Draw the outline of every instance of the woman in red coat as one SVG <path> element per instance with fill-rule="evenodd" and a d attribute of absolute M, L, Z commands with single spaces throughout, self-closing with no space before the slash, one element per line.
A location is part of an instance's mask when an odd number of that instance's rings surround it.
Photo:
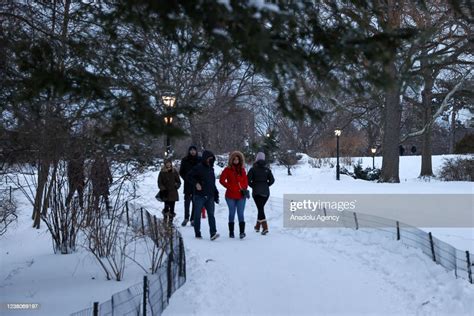
<path fill-rule="evenodd" d="M 228 166 L 223 171 L 218 182 L 226 188 L 225 198 L 229 209 L 229 237 L 234 239 L 234 224 L 235 214 L 237 211 L 239 223 L 240 237 L 241 239 L 245 238 L 245 226 L 244 213 L 246 198 L 242 191 L 248 189 L 248 184 L 247 175 L 244 166 L 244 155 L 238 151 L 234 151 L 229 158 Z"/>

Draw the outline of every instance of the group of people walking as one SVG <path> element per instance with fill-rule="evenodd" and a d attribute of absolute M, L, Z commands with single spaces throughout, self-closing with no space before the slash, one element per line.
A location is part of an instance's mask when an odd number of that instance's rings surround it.
<path fill-rule="evenodd" d="M 204 150 L 200 158 L 196 146 L 190 146 L 186 157 L 182 159 L 179 171 L 174 168 L 170 159 L 166 159 L 158 177 L 158 187 L 163 195 L 161 199 L 165 202 L 164 215 L 173 218 L 175 214 L 175 204 L 179 199 L 178 190 L 181 186 L 180 176 L 184 182 L 184 219 L 181 226 L 186 226 L 189 221 L 194 228 L 195 238 L 202 238 L 200 227 L 201 209 L 206 208 L 211 240 L 218 238 L 215 216 L 214 217 L 215 204 L 219 204 L 219 192 L 216 186 L 216 178 L 214 170 L 215 156 L 211 151 Z M 221 173 L 219 183 L 226 188 L 225 197 L 229 212 L 228 220 L 229 238 L 235 238 L 235 216 L 237 212 L 240 240 L 246 237 L 245 229 L 246 225 L 244 213 L 247 200 L 250 196 L 249 186 L 252 190 L 252 197 L 258 209 L 257 221 L 254 227 L 255 231 L 264 235 L 268 233 L 268 226 L 265 215 L 264 207 L 270 196 L 269 188 L 275 181 L 273 174 L 265 161 L 265 156 L 263 152 L 258 153 L 254 164 L 247 173 L 245 166 L 245 157 L 241 152 L 235 151 L 230 154 L 228 164 Z"/>

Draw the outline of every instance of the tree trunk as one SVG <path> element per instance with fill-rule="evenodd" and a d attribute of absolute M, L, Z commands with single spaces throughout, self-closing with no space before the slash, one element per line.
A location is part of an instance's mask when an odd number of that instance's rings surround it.
<path fill-rule="evenodd" d="M 422 92 L 423 126 L 427 126 L 427 127 L 422 137 L 421 168 L 420 177 L 429 176 L 433 176 L 432 165 L 432 140 L 431 136 L 432 128 L 430 123 L 432 116 L 432 89 L 434 84 L 433 79 L 431 75 L 431 71 L 427 68 L 427 69 L 424 75 L 424 80 L 425 84 Z M 429 65 L 423 65 L 426 67 Z"/>
<path fill-rule="evenodd" d="M 44 194 L 49 172 L 49 163 L 45 160 L 41 159 L 38 164 L 39 169 L 38 172 L 38 183 L 36 191 L 33 212 L 32 216 L 33 222 L 33 227 L 39 229 L 41 220 L 41 210 L 43 202 Z"/>
<path fill-rule="evenodd" d="M 385 90 L 384 122 L 383 145 L 383 156 L 381 178 L 381 182 L 389 182 L 396 183 L 400 182 L 399 175 L 399 150 L 400 130 L 401 114 L 400 99 L 399 82 L 397 78 L 397 71 L 394 59 L 385 66 L 385 70 L 388 75 L 389 84 Z"/>
<path fill-rule="evenodd" d="M 455 135 L 456 123 L 457 109 L 453 108 L 452 115 L 451 113 L 450 132 L 449 154 L 454 154 L 455 148 Z"/>

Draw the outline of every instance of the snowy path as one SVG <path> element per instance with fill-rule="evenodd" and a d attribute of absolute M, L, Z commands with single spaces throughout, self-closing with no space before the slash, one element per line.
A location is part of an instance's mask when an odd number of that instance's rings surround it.
<path fill-rule="evenodd" d="M 164 315 L 299 315 L 358 314 L 369 315 L 394 314 L 399 315 L 436 313 L 441 314 L 461 315 L 473 310 L 474 290 L 465 280 L 457 280 L 442 268 L 435 265 L 417 249 L 411 249 L 374 233 L 355 232 L 351 230 L 286 230 L 281 227 L 281 219 L 275 211 L 270 218 L 270 235 L 262 236 L 247 228 L 247 237 L 243 240 L 227 238 L 227 207 L 221 203 L 216 210 L 216 218 L 221 238 L 214 242 L 209 241 L 206 219 L 202 228 L 204 240 L 196 240 L 191 226 L 181 229 L 187 250 L 188 279 L 186 284 L 174 294 Z M 256 212 L 254 204 L 249 202 L 246 209 L 246 217 L 249 224 L 253 224 Z"/>

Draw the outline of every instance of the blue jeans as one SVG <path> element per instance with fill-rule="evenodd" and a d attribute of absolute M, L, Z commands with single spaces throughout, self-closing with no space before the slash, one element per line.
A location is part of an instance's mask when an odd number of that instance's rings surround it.
<path fill-rule="evenodd" d="M 244 212 L 246 201 L 246 197 L 239 199 L 234 199 L 226 198 L 226 200 L 229 210 L 229 223 L 233 223 L 235 218 L 235 214 L 237 211 L 239 223 L 240 222 L 244 222 Z"/>
<path fill-rule="evenodd" d="M 205 207 L 207 212 L 208 221 L 210 229 L 210 235 L 212 236 L 217 232 L 216 227 L 216 223 L 214 215 L 214 209 L 215 211 L 214 202 L 214 196 L 202 196 L 195 194 L 193 195 L 194 229 L 196 235 L 200 234 L 201 215 L 201 211 L 202 207 Z"/>

